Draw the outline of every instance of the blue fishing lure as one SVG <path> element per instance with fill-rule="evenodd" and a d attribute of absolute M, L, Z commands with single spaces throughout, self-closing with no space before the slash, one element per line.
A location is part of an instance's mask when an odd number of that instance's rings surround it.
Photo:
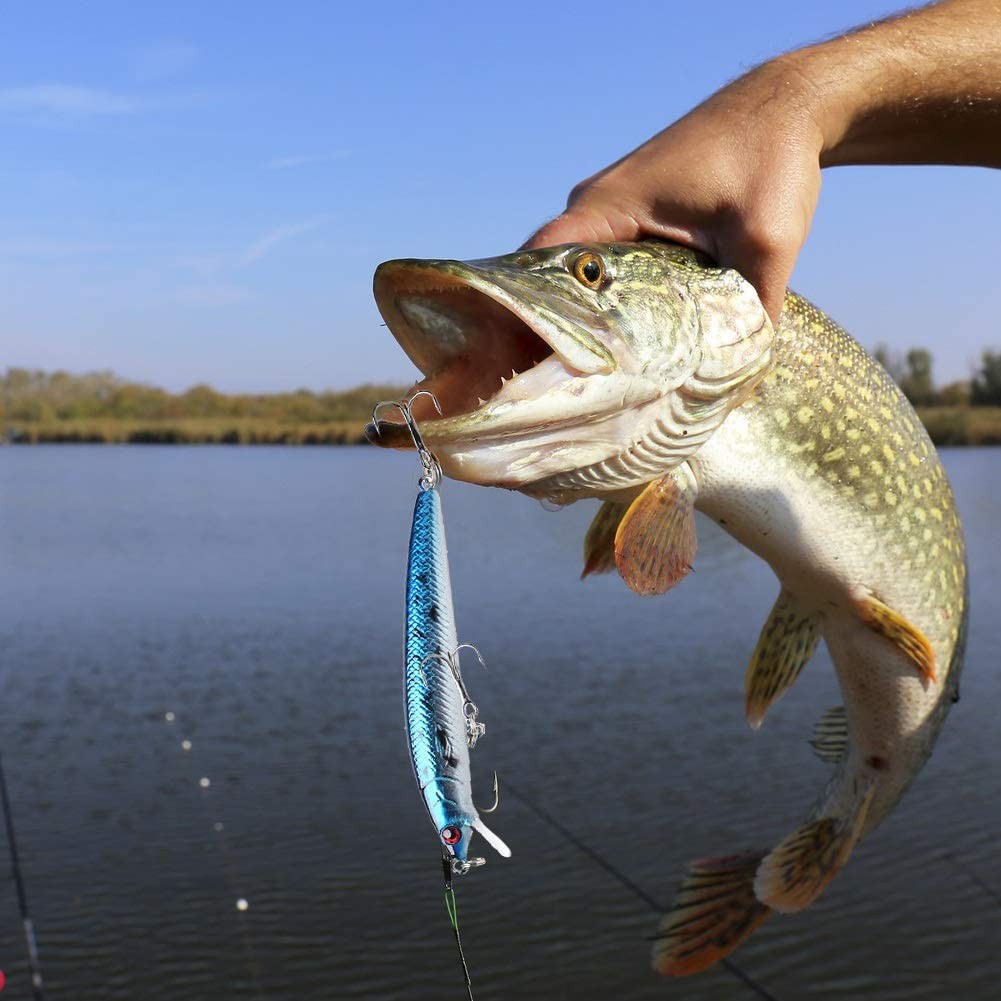
<path fill-rule="evenodd" d="M 473 832 L 479 833 L 502 857 L 511 857 L 510 849 L 483 821 L 473 801 L 469 752 L 486 728 L 477 719 L 477 708 L 468 695 L 461 673 L 459 658 L 462 648 L 476 649 L 458 642 L 440 496 L 437 488 L 442 473 L 437 461 L 423 443 L 407 402 L 398 405 L 414 438 L 424 470 L 414 509 L 407 572 L 404 679 L 407 743 L 419 789 L 453 873 L 462 874 L 485 860 L 470 858 L 469 851 Z"/>

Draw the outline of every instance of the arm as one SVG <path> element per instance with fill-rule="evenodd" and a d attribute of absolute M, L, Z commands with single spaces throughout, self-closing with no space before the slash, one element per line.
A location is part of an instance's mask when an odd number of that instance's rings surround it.
<path fill-rule="evenodd" d="M 531 247 L 578 241 L 631 240 L 655 235 L 693 246 L 743 273 L 755 286 L 774 321 L 778 319 L 788 278 L 811 225 L 819 193 L 821 168 L 845 164 L 937 163 L 1001 167 L 1001 0 L 945 0 L 766 62 L 710 97 L 706 102 L 623 158 L 574 188 L 566 212 L 539 230 L 526 244 Z"/>

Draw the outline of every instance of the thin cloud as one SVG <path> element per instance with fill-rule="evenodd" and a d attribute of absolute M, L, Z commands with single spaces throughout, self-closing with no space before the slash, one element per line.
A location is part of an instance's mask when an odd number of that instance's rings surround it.
<path fill-rule="evenodd" d="M 325 221 L 321 218 L 315 218 L 295 223 L 287 224 L 275 228 L 249 244 L 240 257 L 240 265 L 247 265 L 258 261 L 274 249 L 278 245 L 317 228 Z"/>
<path fill-rule="evenodd" d="M 280 170 L 321 163 L 331 162 L 343 159 L 349 155 L 349 151 L 338 151 L 324 154 L 308 154 L 279 157 L 267 161 L 264 165 L 268 170 Z"/>
<path fill-rule="evenodd" d="M 29 86 L 0 89 L 0 112 L 16 114 L 46 114 L 87 117 L 128 115 L 144 110 L 144 102 L 131 96 L 94 88 L 57 84 L 38 84 Z"/>

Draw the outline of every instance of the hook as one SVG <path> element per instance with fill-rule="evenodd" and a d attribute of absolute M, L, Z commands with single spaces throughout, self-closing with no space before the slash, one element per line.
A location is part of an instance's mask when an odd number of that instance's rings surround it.
<path fill-rule="evenodd" d="M 377 434 L 382 434 L 379 430 L 378 412 L 382 407 L 391 406 L 399 409 L 409 430 L 425 474 L 419 480 L 421 489 L 427 491 L 435 488 L 441 480 L 442 474 L 441 467 L 437 459 L 424 442 L 412 413 L 411 408 L 414 401 L 422 396 L 429 396 L 440 416 L 444 414 L 435 395 L 427 390 L 420 390 L 405 401 L 381 401 L 373 407 L 372 422 Z"/>
<path fill-rule="evenodd" d="M 478 808 L 480 813 L 484 813 L 487 814 L 495 812 L 499 804 L 499 790 L 497 773 L 494 770 L 493 777 L 494 803 L 489 809 L 482 808 L 484 809 Z"/>
<path fill-rule="evenodd" d="M 447 666 L 452 674 L 463 700 L 462 712 L 465 720 L 467 745 L 470 749 L 474 748 L 479 738 L 485 734 L 486 725 L 478 721 L 478 708 L 470 697 L 462 678 L 458 655 L 459 651 L 464 648 L 472 649 L 485 669 L 485 661 L 476 647 L 471 644 L 461 644 L 447 654 L 436 651 L 425 656 L 418 667 L 424 684 L 429 683 L 423 669 L 429 661 L 434 660 Z"/>
<path fill-rule="evenodd" d="M 457 655 L 462 649 L 469 649 L 474 652 L 482 667 L 486 670 L 487 666 L 483 656 L 475 645 L 468 643 L 462 643 L 457 646 L 453 652 L 453 655 Z"/>

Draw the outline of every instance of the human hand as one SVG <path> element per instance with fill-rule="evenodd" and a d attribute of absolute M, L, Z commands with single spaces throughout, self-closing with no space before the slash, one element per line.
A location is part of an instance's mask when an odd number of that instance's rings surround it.
<path fill-rule="evenodd" d="M 754 285 L 774 324 L 779 320 L 787 284 L 799 252 L 809 232 L 820 189 L 821 129 L 813 114 L 813 88 L 792 60 L 778 59 L 734 82 L 632 153 L 573 188 L 566 211 L 540 229 L 525 243 L 526 249 L 572 242 L 630 241 L 650 237 L 669 239 L 703 251 L 723 266 L 735 268 Z"/>

